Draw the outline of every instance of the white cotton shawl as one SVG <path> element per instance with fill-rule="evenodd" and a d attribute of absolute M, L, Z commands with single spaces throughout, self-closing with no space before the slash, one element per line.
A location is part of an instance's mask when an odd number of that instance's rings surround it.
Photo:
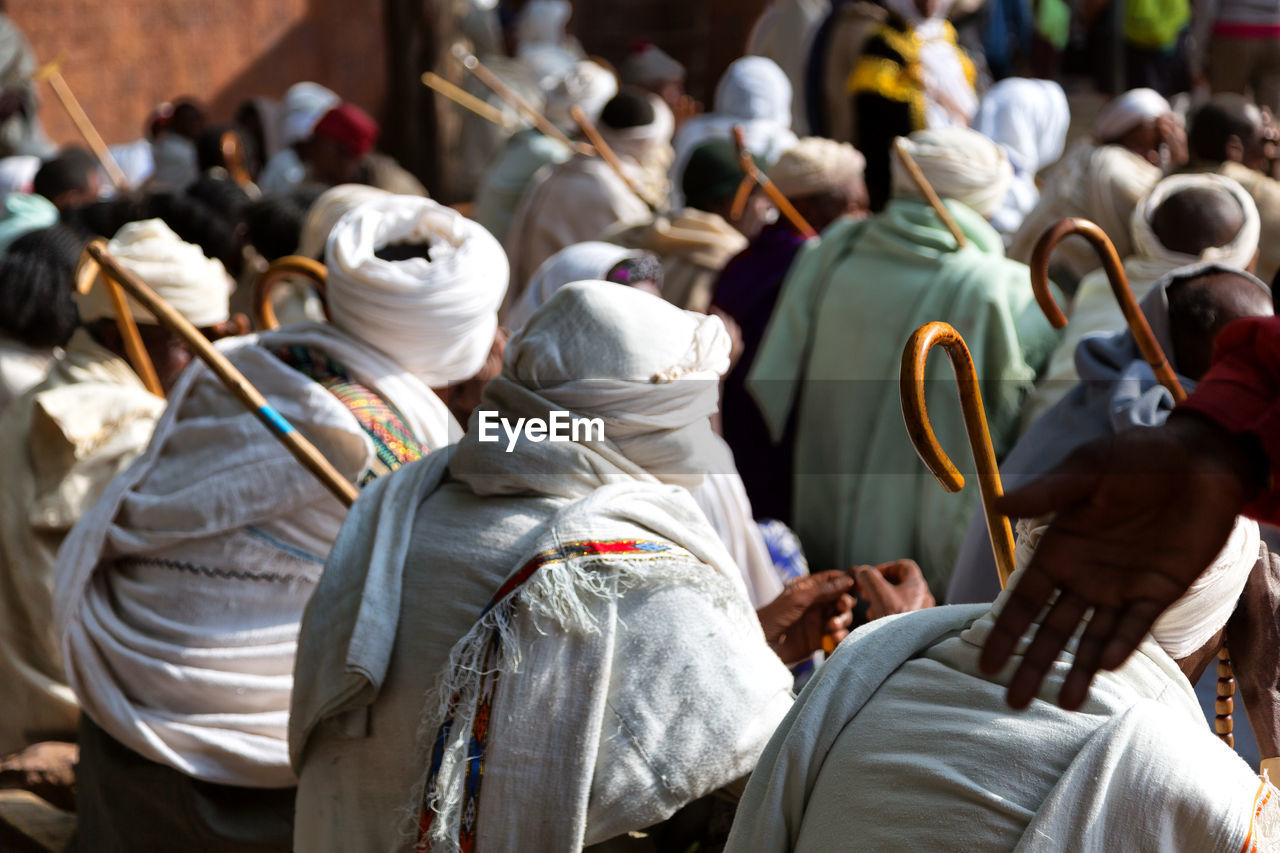
<path fill-rule="evenodd" d="M 183 241 L 161 219 L 149 219 L 125 224 L 107 244 L 107 249 L 123 267 L 133 273 L 195 326 L 208 327 L 228 320 L 228 299 L 235 285 L 219 261 L 206 257 L 200 247 Z M 114 317 L 114 310 L 100 273 L 87 294 L 75 294 L 81 322 Z M 156 324 L 155 317 L 127 294 L 126 300 L 133 317 L 140 322 Z"/>
<path fill-rule="evenodd" d="M 1056 663 L 1028 711 L 1011 712 L 1003 698 L 1017 658 L 995 678 L 979 673 L 976 659 L 1007 593 L 993 605 L 951 605 L 875 621 L 849 636 L 805 690 L 766 748 L 739 806 L 727 853 L 826 850 L 835 836 L 852 849 L 908 848 L 1038 851 L 1189 850 L 1236 853 L 1248 838 L 1254 806 L 1274 809 L 1277 795 L 1209 731 L 1188 681 L 1171 659 L 1150 637 L 1118 671 L 1099 675 L 1081 712 L 1065 712 L 1053 702 L 1071 664 L 1069 653 Z"/>
<path fill-rule="evenodd" d="M 339 220 L 329 235 L 326 252 L 328 274 L 326 300 L 334 326 L 382 351 L 429 386 L 437 388 L 469 379 L 479 372 L 489 354 L 498 325 L 497 310 L 507 290 L 509 268 L 500 244 L 481 226 L 449 208 L 424 198 L 392 195 L 362 203 Z M 395 244 L 426 244 L 432 259 L 416 258 L 395 262 L 380 260 L 374 253 Z"/>
<path fill-rule="evenodd" d="M 898 139 L 940 198 L 959 201 L 972 208 L 984 217 L 990 217 L 1001 205 L 1013 176 L 1012 166 L 1002 148 L 984 135 L 966 128 L 944 128 L 936 130 L 918 131 Z M 894 156 L 890 167 L 893 197 L 923 198 L 923 194 L 912 179 L 899 158 Z"/>
<path fill-rule="evenodd" d="M 146 452 L 108 487 L 101 500 L 73 529 L 58 556 L 54 615 L 68 679 L 85 712 L 111 736 L 139 754 L 203 781 L 253 787 L 283 787 L 295 783 L 287 761 L 286 734 L 298 620 L 347 511 L 200 363 L 181 376 Z M 366 345 L 327 325 L 304 324 L 253 337 L 226 340 L 218 346 L 294 427 L 303 432 L 352 482 L 370 465 L 374 447 L 348 408 L 328 391 L 268 351 L 280 347 L 311 347 L 328 355 L 395 407 L 416 437 L 431 450 L 445 446 L 461 432 L 442 402 L 417 378 Z"/>
<path fill-rule="evenodd" d="M 1040 196 L 1036 175 L 1062 157 L 1070 122 L 1070 112 L 1064 89 L 1055 81 L 1011 78 L 999 82 L 984 95 L 972 128 L 1004 147 L 1013 168 L 1013 177 L 1001 206 L 991 217 L 992 226 L 1008 239 L 1015 233 Z"/>
<path fill-rule="evenodd" d="M 680 806 L 749 772 L 763 737 L 791 702 L 783 667 L 765 646 L 733 563 L 684 489 L 660 484 L 642 462 L 663 461 L 686 474 L 702 467 L 690 435 L 708 432 L 708 387 L 725 364 L 725 333 L 717 320 L 681 311 L 648 294 L 601 282 L 579 282 L 559 290 L 509 347 L 503 375 L 487 386 L 481 409 L 495 409 L 507 418 L 545 416 L 554 409 L 606 420 L 605 440 L 550 444 L 521 441 L 511 454 L 477 440 L 476 419 L 451 460 L 439 455 L 373 485 L 357 503 L 330 563 L 305 620 L 291 727 L 293 760 L 305 762 L 306 744 L 323 720 L 344 731 L 363 734 L 367 707 L 377 699 L 391 660 L 414 516 L 447 475 L 480 496 L 549 496 L 564 502 L 526 556 L 558 548 L 560 543 L 629 529 L 674 547 L 655 560 L 583 558 L 547 565 L 520 589 L 518 599 L 488 610 L 456 644 L 424 706 L 415 761 L 423 775 L 401 814 L 415 826 L 399 836 L 393 850 L 410 849 L 424 797 L 435 815 L 430 838 L 433 850 L 458 850 L 466 747 L 483 678 L 484 651 L 498 643 L 488 670 L 501 673 L 489 719 L 521 723 L 494 732 L 485 751 L 485 781 L 478 817 L 477 841 L 488 850 L 570 851 L 663 820 Z M 454 711 L 435 792 L 427 794 L 425 779 L 436 731 Z M 672 584 L 703 601 L 693 609 L 667 609 L 650 594 Z M 682 699 L 655 684 L 678 670 Z M 615 660 L 637 666 L 622 678 Z M 671 456 L 682 449 L 689 456 L 676 467 Z"/>
<path fill-rule="evenodd" d="M 341 184 L 329 188 L 319 195 L 308 209 L 299 239 L 297 254 L 323 261 L 324 251 L 333 227 L 349 212 L 365 202 L 385 197 L 390 194 L 383 190 L 363 184 Z"/>

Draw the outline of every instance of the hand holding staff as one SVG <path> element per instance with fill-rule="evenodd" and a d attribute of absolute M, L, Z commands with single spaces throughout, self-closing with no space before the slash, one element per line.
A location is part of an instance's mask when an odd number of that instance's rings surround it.
<path fill-rule="evenodd" d="M 967 239 L 917 164 L 902 144 L 901 138 L 894 139 L 893 148 L 895 153 L 919 190 L 936 213 L 956 241 L 958 250 L 967 247 Z"/>
<path fill-rule="evenodd" d="M 128 181 L 126 176 L 62 76 L 60 70 L 63 58 L 59 57 L 38 69 L 32 76 L 34 82 L 47 81 L 70 118 L 113 184 L 120 190 L 128 189 Z"/>
<path fill-rule="evenodd" d="M 269 428 L 299 462 L 305 467 L 346 506 L 350 506 L 358 495 L 356 488 L 262 396 L 260 392 L 182 315 L 106 251 L 105 241 L 95 240 L 84 250 L 102 269 L 105 277 L 113 279 L 164 325 L 177 334 L 223 383 L 240 400 Z"/>
<path fill-rule="evenodd" d="M 760 171 L 745 144 L 745 130 L 740 126 L 734 126 L 733 133 L 738 150 L 740 165 L 746 176 L 762 189 L 779 210 L 799 233 L 806 238 L 814 237 L 817 233 L 793 206 L 786 197 L 766 175 Z"/>
<path fill-rule="evenodd" d="M 455 45 L 452 51 L 455 58 L 469 71 L 505 101 L 521 113 L 542 133 L 561 142 L 577 153 L 588 155 L 592 153 L 590 147 L 570 140 L 566 135 L 506 84 L 472 54 L 460 45 Z"/>
<path fill-rule="evenodd" d="M 925 372 L 929 350 L 936 345 L 942 345 L 950 360 L 959 388 L 965 428 L 977 468 L 980 495 L 1002 589 L 1014 568 L 1014 539 L 1008 519 L 997 511 L 993 503 L 1003 494 L 998 465 L 991 442 L 975 368 L 964 339 L 947 323 L 933 322 L 922 326 L 913 333 L 904 350 L 900 376 L 900 393 L 905 423 L 913 445 L 922 460 L 946 491 L 957 492 L 964 487 L 964 479 L 939 444 L 929 421 L 925 399 Z"/>

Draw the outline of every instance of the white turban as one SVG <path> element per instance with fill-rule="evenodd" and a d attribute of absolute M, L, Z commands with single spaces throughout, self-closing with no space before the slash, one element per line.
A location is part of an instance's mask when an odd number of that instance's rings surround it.
<path fill-rule="evenodd" d="M 612 73 L 598 64 L 589 60 L 583 60 L 576 63 L 573 68 L 546 96 L 546 113 L 549 120 L 561 127 L 575 126 L 570 112 L 572 107 L 579 106 L 593 123 L 597 123 L 604 105 L 618 93 L 618 82 Z"/>
<path fill-rule="evenodd" d="M 551 404 L 586 417 L 601 417 L 605 435 L 627 458 L 664 481 L 690 484 L 702 478 L 696 466 L 716 457 L 717 440 L 708 418 L 718 410 L 720 376 L 728 369 L 731 344 L 726 328 L 718 317 L 682 310 L 651 294 L 603 281 L 574 282 L 556 291 L 508 345 L 502 378 L 534 391 Z"/>
<path fill-rule="evenodd" d="M 388 195 L 358 206 L 344 216 L 330 232 L 326 249 L 328 275 L 325 295 L 333 325 L 382 352 L 433 387 L 441 387 L 473 377 L 480 371 L 491 349 L 498 326 L 497 311 L 508 286 L 509 266 L 501 245 L 483 227 L 451 209 L 421 197 Z M 413 258 L 395 262 L 382 260 L 374 254 L 387 246 L 419 243 L 428 246 L 431 258 Z"/>
<path fill-rule="evenodd" d="M 339 104 L 341 100 L 337 94 L 316 83 L 305 81 L 294 84 L 288 89 L 282 102 L 281 134 L 284 145 L 289 145 L 309 137 L 316 123 L 331 109 Z"/>
<path fill-rule="evenodd" d="M 234 283 L 218 260 L 207 258 L 200 247 L 183 241 L 160 219 L 150 219 L 125 224 L 107 244 L 107 249 L 125 268 L 133 273 L 195 326 L 203 329 L 225 321 L 229 318 L 228 301 Z M 106 287 L 99 276 L 87 294 L 77 294 L 76 299 L 81 321 L 86 322 L 115 316 Z M 126 298 L 131 314 L 139 322 L 156 324 L 156 318 L 131 298 Z"/>
<path fill-rule="evenodd" d="M 820 137 L 807 137 L 798 141 L 796 145 L 785 151 L 767 172 L 769 178 L 785 196 L 797 198 L 843 188 L 864 176 L 866 158 L 851 145 Z"/>
<path fill-rule="evenodd" d="M 1257 523 L 1239 516 L 1227 542 L 1209 566 L 1183 595 L 1156 620 L 1151 632 L 1158 644 L 1174 660 L 1182 659 L 1199 649 L 1224 627 L 1234 611 L 1249 575 L 1260 556 L 1260 537 Z M 1041 520 L 1018 520 L 1015 565 L 1019 570 L 1025 568 L 1049 525 Z"/>
<path fill-rule="evenodd" d="M 987 218 L 999 208 L 1004 199 L 1013 174 L 1010 162 L 1000 146 L 980 133 L 969 129 L 951 127 L 918 131 L 900 140 L 940 198 L 956 200 L 970 207 Z M 894 155 L 891 159 L 892 193 L 894 197 L 923 197 L 898 157 Z"/>
<path fill-rule="evenodd" d="M 623 82 L 629 85 L 652 87 L 671 81 L 684 79 L 686 71 L 683 65 L 653 43 L 646 43 L 637 50 L 633 50 L 620 65 L 619 74 Z"/>
<path fill-rule="evenodd" d="M 605 242 L 590 241 L 571 245 L 555 253 L 537 268 L 520 299 L 507 315 L 505 327 L 516 332 L 526 324 L 533 313 L 559 289 L 572 282 L 590 280 L 604 280 L 611 269 L 625 259 L 644 256 L 644 251 L 624 248 Z"/>
<path fill-rule="evenodd" d="M 1147 122 L 1172 113 L 1172 109 L 1168 101 L 1154 90 L 1147 88 L 1140 88 L 1131 90 L 1117 97 L 1104 106 L 1097 116 L 1093 124 L 1092 135 L 1098 143 L 1111 143 L 1129 131 Z"/>
<path fill-rule="evenodd" d="M 301 231 L 297 253 L 305 257 L 320 259 L 333 226 L 348 212 L 363 203 L 389 195 L 385 190 L 362 184 L 340 184 L 327 189 L 317 197 L 308 210 Z"/>
<path fill-rule="evenodd" d="M 1258 209 L 1252 196 L 1236 181 L 1223 176 L 1211 174 L 1179 174 L 1162 179 L 1135 209 L 1131 218 L 1131 229 L 1135 256 L 1162 260 L 1178 266 L 1184 266 L 1204 262 L 1216 262 L 1240 269 L 1246 268 L 1252 261 L 1258 251 L 1261 225 Z M 1243 224 L 1233 239 L 1222 246 L 1206 248 L 1199 256 L 1172 251 L 1163 245 L 1154 232 L 1151 223 L 1156 211 L 1164 201 L 1174 194 L 1193 188 L 1218 189 L 1229 193 L 1241 207 Z"/>

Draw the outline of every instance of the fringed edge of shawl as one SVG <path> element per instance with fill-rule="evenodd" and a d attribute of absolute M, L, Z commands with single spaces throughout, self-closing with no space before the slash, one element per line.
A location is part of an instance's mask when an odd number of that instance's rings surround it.
<path fill-rule="evenodd" d="M 467 770 L 467 750 L 477 705 L 487 676 L 518 672 L 521 661 L 519 630 L 516 623 L 517 605 L 522 605 L 535 630 L 544 635 L 551 630 L 595 634 L 601 631 L 590 605 L 638 588 L 659 588 L 678 584 L 706 591 L 718 605 L 741 598 L 732 582 L 691 554 L 674 548 L 648 559 L 622 558 L 613 554 L 569 558 L 543 565 L 525 585 L 484 614 L 452 649 L 433 694 L 429 690 L 417 735 L 417 761 L 424 769 L 414 786 L 408 807 L 400 815 L 397 837 L 403 842 L 413 839 L 414 849 L 439 853 L 462 853 L 459 840 Z M 431 756 L 441 727 L 452 716 L 453 720 L 444 749 L 434 791 L 428 796 Z M 435 813 L 425 846 L 417 842 L 424 807 Z M 593 565 L 604 561 L 611 572 L 593 571 Z M 497 656 L 485 664 L 496 636 Z M 703 571 L 689 572 L 690 563 L 702 567 Z"/>

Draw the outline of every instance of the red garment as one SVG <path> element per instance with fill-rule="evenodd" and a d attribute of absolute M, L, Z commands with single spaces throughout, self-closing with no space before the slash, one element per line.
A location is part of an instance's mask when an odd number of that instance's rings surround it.
<path fill-rule="evenodd" d="M 1259 521 L 1280 525 L 1280 379 L 1280 317 L 1257 317 L 1234 321 L 1221 333 L 1215 343 L 1212 366 L 1199 382 L 1194 393 L 1178 408 L 1192 411 L 1220 425 L 1234 435 L 1246 435 L 1254 438 L 1270 461 L 1270 469 L 1266 492 L 1245 508 L 1245 514 Z"/>
<path fill-rule="evenodd" d="M 324 115 L 313 129 L 313 136 L 329 139 L 341 145 L 353 157 L 362 158 L 372 150 L 380 133 L 380 128 L 376 121 L 358 106 L 344 102 Z"/>

